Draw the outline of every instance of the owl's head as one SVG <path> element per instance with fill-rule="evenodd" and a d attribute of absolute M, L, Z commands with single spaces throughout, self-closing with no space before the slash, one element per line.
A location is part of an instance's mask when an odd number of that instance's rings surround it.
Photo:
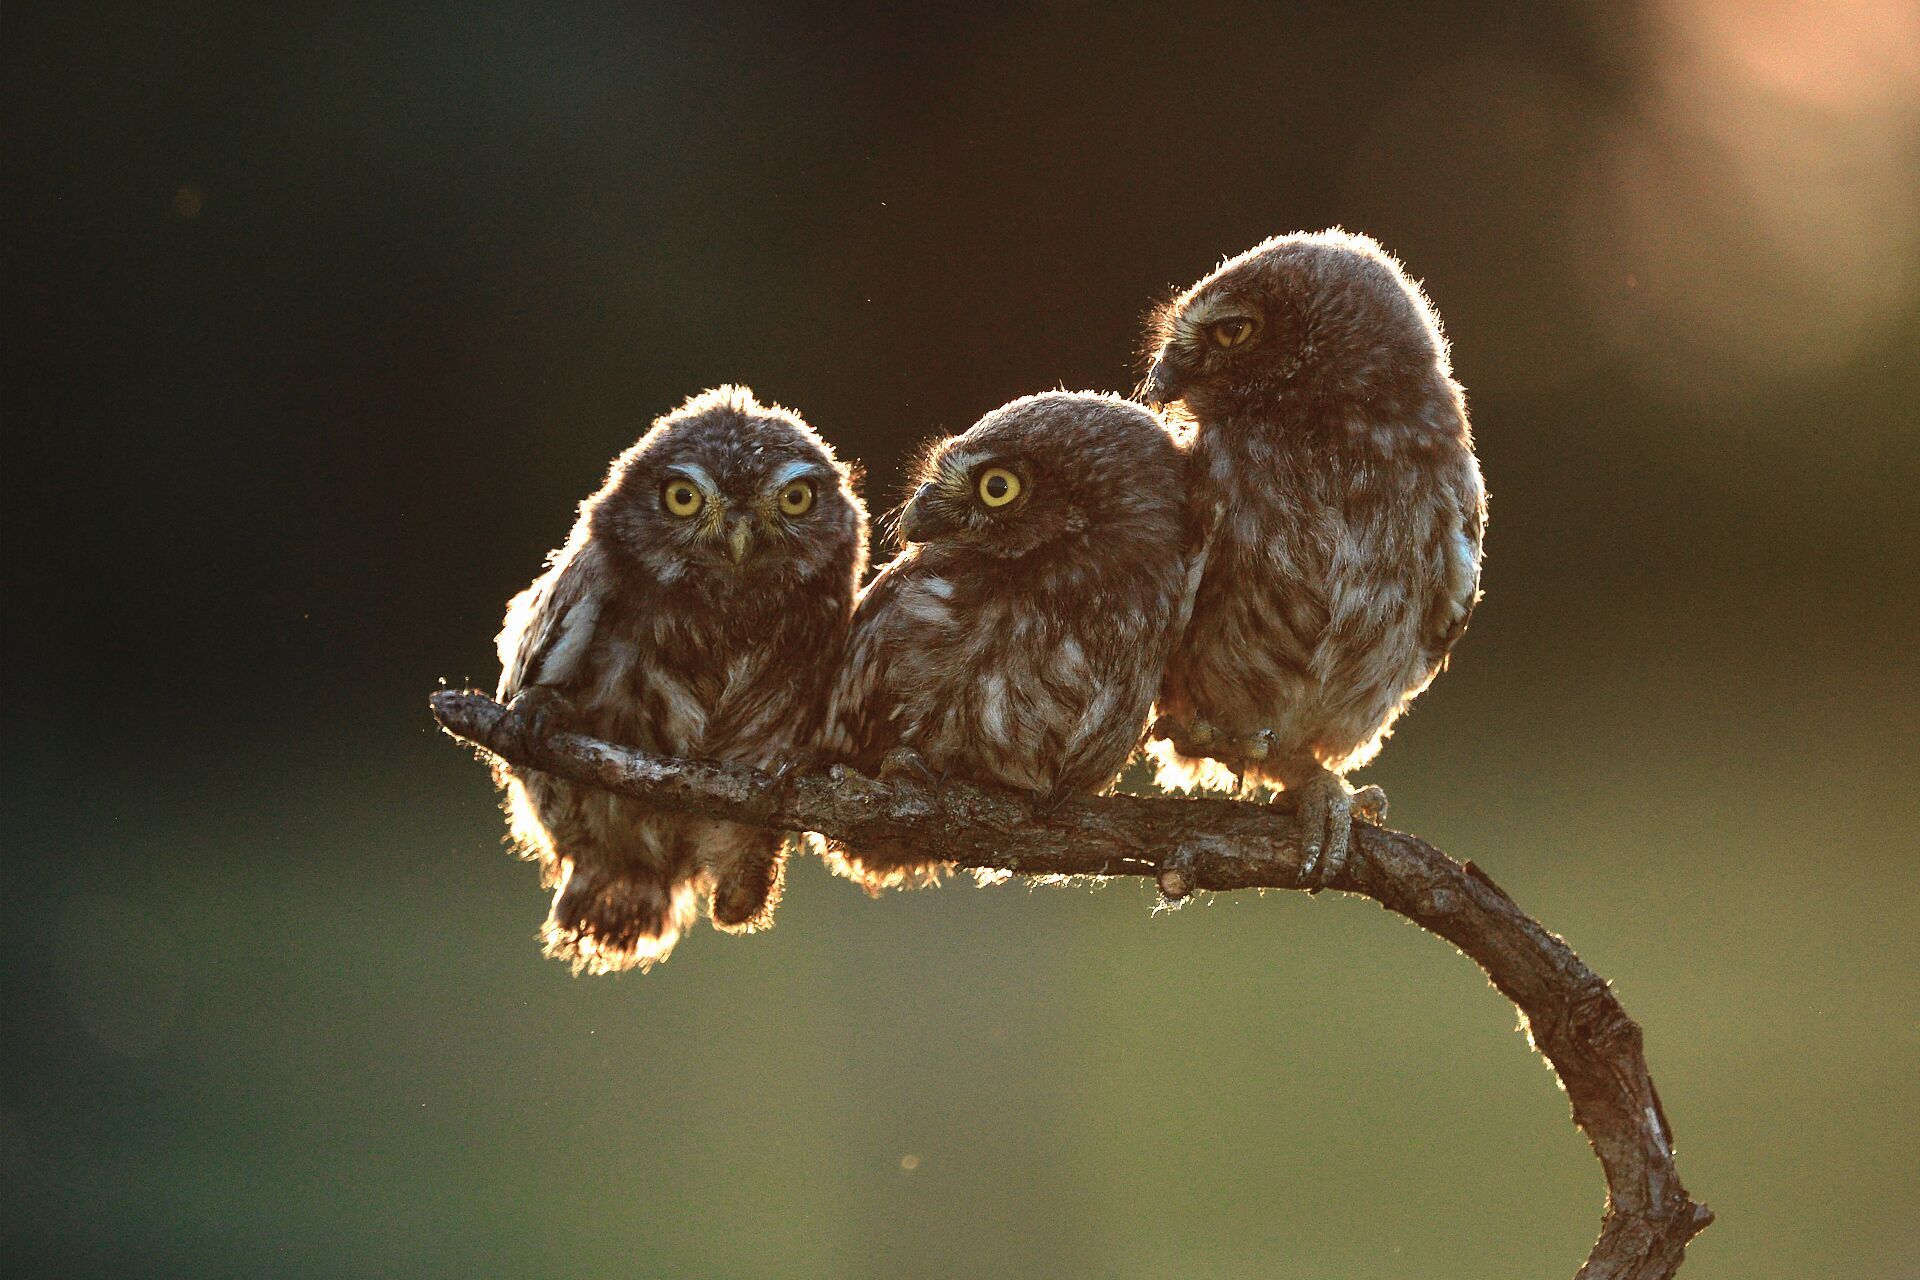
<path fill-rule="evenodd" d="M 989 413 L 967 431 L 941 441 L 926 454 L 917 469 L 917 485 L 899 520 L 902 542 L 973 551 L 1004 561 L 1077 539 L 1097 540 L 1105 548 L 1118 548 L 1139 539 L 1176 539 L 1184 498 L 1183 453 L 1159 418 L 1137 403 L 1106 394 L 1054 392 L 1020 398 Z"/>
<path fill-rule="evenodd" d="M 1290 397 L 1305 397 L 1328 408 L 1364 407 L 1373 417 L 1408 412 L 1449 378 L 1447 350 L 1437 318 L 1417 283 L 1372 238 L 1336 230 L 1274 237 L 1233 258 L 1151 313 L 1144 353 L 1151 362 L 1141 394 L 1150 403 L 1164 405 L 1183 400 L 1200 420 L 1272 409 Z"/>
<path fill-rule="evenodd" d="M 694 581 L 718 588 L 759 588 L 828 576 L 853 580 L 865 562 L 866 512 L 854 489 L 852 469 L 837 461 L 830 447 L 793 410 L 759 403 L 749 388 L 727 385 L 702 392 L 655 421 L 644 436 L 615 460 L 604 488 L 583 507 L 594 534 L 624 562 L 640 567 L 663 585 Z"/>

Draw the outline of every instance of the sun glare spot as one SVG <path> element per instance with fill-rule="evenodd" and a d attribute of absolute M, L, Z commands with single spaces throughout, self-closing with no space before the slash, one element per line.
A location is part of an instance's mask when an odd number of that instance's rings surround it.
<path fill-rule="evenodd" d="M 1752 388 L 1782 376 L 1835 366 L 1868 345 L 1914 302 L 1920 251 L 1920 10 L 1868 0 L 1821 6 L 1715 0 L 1667 0 L 1655 10 L 1637 108 L 1615 120 L 1595 159 L 1588 228 L 1609 251 L 1595 256 L 1592 301 L 1610 338 L 1658 382 L 1692 392 Z"/>

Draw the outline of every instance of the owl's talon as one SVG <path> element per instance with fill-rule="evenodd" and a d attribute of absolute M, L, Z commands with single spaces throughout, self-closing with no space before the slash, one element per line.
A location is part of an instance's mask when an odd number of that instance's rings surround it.
<path fill-rule="evenodd" d="M 937 791 L 944 779 L 936 773 L 921 754 L 912 747 L 901 745 L 888 750 L 879 762 L 878 775 L 881 780 L 891 783 L 905 782 L 921 784 Z"/>
<path fill-rule="evenodd" d="M 1043 794 L 1035 809 L 1036 816 L 1049 819 L 1056 815 L 1065 804 L 1080 793 L 1072 788 L 1062 788 L 1057 791 Z"/>
<path fill-rule="evenodd" d="M 789 789 L 793 781 L 804 774 L 818 762 L 796 757 L 790 757 L 780 761 L 765 771 L 773 781 L 776 793 L 784 797 L 790 794 Z"/>
<path fill-rule="evenodd" d="M 1290 792 L 1294 797 L 1302 854 L 1301 879 L 1314 891 L 1326 887 L 1345 871 L 1356 811 L 1372 822 L 1385 813 L 1386 795 L 1375 785 L 1354 792 L 1338 775 L 1322 769 Z"/>
<path fill-rule="evenodd" d="M 1257 762 L 1266 760 L 1272 752 L 1277 741 L 1276 735 L 1269 729 L 1262 729 L 1234 743 L 1240 759 Z"/>
<path fill-rule="evenodd" d="M 1162 860 L 1157 872 L 1156 883 L 1163 903 L 1169 907 L 1178 906 L 1197 890 L 1197 876 L 1193 851 L 1183 844 Z"/>
<path fill-rule="evenodd" d="M 1321 860 L 1326 847 L 1329 828 L 1328 802 L 1324 792 L 1310 786 L 1301 788 L 1296 795 L 1295 812 L 1302 852 L 1301 875 L 1303 882 L 1314 885 L 1321 877 L 1322 865 Z"/>
<path fill-rule="evenodd" d="M 567 697 L 551 686 L 538 685 L 522 690 L 508 703 L 508 711 L 515 731 L 527 742 L 534 745 L 542 745 L 556 733 L 568 732 L 577 719 L 576 709 Z"/>
<path fill-rule="evenodd" d="M 1232 736 L 1223 733 L 1210 722 L 1197 718 L 1184 725 L 1172 717 L 1160 717 L 1154 725 L 1150 736 L 1169 740 L 1180 755 L 1213 759 L 1233 770 L 1237 776 L 1246 773 L 1248 766 L 1260 764 L 1276 754 L 1280 739 L 1272 729 L 1260 729 L 1243 736 Z"/>
<path fill-rule="evenodd" d="M 919 752 L 911 747 L 903 745 L 890 749 L 882 758 L 878 770 L 879 780 L 895 789 L 897 798 L 916 808 L 925 806 L 938 807 L 943 804 L 944 787 L 948 777 L 946 771 L 936 772 Z"/>
<path fill-rule="evenodd" d="M 835 764 L 829 771 L 829 776 L 840 794 L 861 808 L 870 811 L 881 809 L 892 793 L 887 784 L 843 765 Z"/>
<path fill-rule="evenodd" d="M 1153 722 L 1148 735 L 1150 739 L 1168 741 L 1179 755 L 1198 758 L 1217 757 L 1216 745 L 1220 740 L 1219 730 L 1208 721 L 1198 718 L 1184 722 L 1175 716 L 1162 715 Z"/>

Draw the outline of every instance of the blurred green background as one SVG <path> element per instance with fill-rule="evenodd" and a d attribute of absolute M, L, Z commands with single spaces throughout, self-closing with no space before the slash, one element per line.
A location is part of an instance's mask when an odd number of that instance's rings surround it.
<path fill-rule="evenodd" d="M 913 446 L 1043 387 L 1130 388 L 1139 316 L 1152 300 L 1269 233 L 1338 223 L 1378 235 L 1425 281 L 1453 336 L 1493 497 L 1486 599 L 1455 661 L 1365 778 L 1388 788 L 1396 823 L 1481 864 L 1607 977 L 1643 1025 L 1690 1189 L 1721 1218 L 1691 1249 L 1688 1277 L 1920 1276 L 1915 674 L 1920 307 L 1920 14 L 1906 3 L 1553 6 L 971 5 L 964 12 L 621 6 L 9 6 L 4 29 L 4 744 L 0 1259 L 20 1275 L 1466 1277 L 1571 1275 L 1598 1225 L 1600 1174 L 1509 1008 L 1451 948 L 1361 901 L 1243 895 L 1154 916 L 1147 888 L 944 890 L 872 902 L 803 864 L 772 934 L 735 940 L 702 928 L 652 975 L 581 981 L 538 956 L 536 874 L 508 857 L 484 772 L 431 728 L 424 697 L 439 682 L 492 684 L 491 634 L 612 454 L 690 391 L 734 379 L 793 406 L 868 467 L 871 502 L 891 503 Z"/>

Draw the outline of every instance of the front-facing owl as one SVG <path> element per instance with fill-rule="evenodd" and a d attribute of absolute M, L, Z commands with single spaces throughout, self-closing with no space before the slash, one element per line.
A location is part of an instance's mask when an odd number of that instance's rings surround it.
<path fill-rule="evenodd" d="M 1016 399 L 930 453 L 899 527 L 907 548 L 878 574 L 860 598 L 829 718 L 828 755 L 868 771 L 901 767 L 1061 796 L 1106 788 L 1138 745 L 1162 669 L 1190 602 L 1191 548 L 1183 450 L 1154 413 L 1114 396 L 1058 392 Z M 927 880 L 938 868 L 908 849 L 842 851 L 842 868 L 870 886 Z"/>
<path fill-rule="evenodd" d="M 1208 756 L 1249 777 L 1298 791 L 1307 864 L 1330 875 L 1345 858 L 1353 799 L 1341 775 L 1373 757 L 1396 718 L 1442 668 L 1478 599 L 1485 497 L 1459 385 L 1453 380 L 1439 323 L 1421 291 L 1374 241 L 1331 231 L 1274 238 L 1226 262 L 1155 313 L 1146 397 L 1161 404 L 1181 400 L 1195 423 L 1193 485 L 1197 514 L 1210 528 L 1208 558 L 1186 635 L 1169 665 L 1160 707 L 1171 744 L 1156 744 L 1164 781 L 1194 782 Z"/>
<path fill-rule="evenodd" d="M 551 556 L 549 569 L 511 603 L 497 644 L 503 670 L 498 694 L 543 731 L 557 727 L 669 755 L 777 768 L 805 761 L 816 742 L 865 555 L 866 516 L 848 472 L 821 438 L 790 410 L 759 404 L 745 387 L 723 386 L 687 400 L 616 459 L 602 488 L 584 502 L 568 542 Z M 647 965 L 664 957 L 707 899 L 714 924 L 732 931 L 765 926 L 777 901 L 783 870 L 780 834 L 726 822 L 649 810 L 635 801 L 529 770 L 501 767 L 513 837 L 556 890 L 544 931 L 547 953 L 594 973 Z"/>

